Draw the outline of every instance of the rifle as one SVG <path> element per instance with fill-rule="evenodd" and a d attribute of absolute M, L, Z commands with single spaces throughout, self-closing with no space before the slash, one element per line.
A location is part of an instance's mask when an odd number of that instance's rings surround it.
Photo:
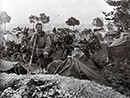
<path fill-rule="evenodd" d="M 33 58 L 34 51 L 36 43 L 37 38 L 37 34 L 36 37 L 34 34 L 34 40 L 32 50 L 30 59 L 29 64 L 27 71 L 27 74 L 31 74 L 31 66 Z"/>
<path fill-rule="evenodd" d="M 54 73 L 55 74 L 57 74 L 60 69 L 61 68 L 67 63 L 68 59 L 67 57 L 66 59 L 63 63 L 58 66 Z"/>

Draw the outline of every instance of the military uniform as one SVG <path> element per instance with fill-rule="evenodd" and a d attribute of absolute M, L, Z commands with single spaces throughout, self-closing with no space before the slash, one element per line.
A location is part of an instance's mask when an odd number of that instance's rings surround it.
<path fill-rule="evenodd" d="M 37 32 L 33 34 L 30 41 L 33 46 L 34 40 L 36 37 L 36 42 L 35 46 L 36 50 L 36 55 L 38 58 L 37 64 L 40 66 L 41 66 L 42 69 L 46 69 L 46 68 L 48 64 L 48 60 L 45 56 L 44 54 L 48 54 L 46 55 L 49 56 L 51 52 L 51 40 L 49 36 L 43 31 L 41 34 L 37 34 Z"/>

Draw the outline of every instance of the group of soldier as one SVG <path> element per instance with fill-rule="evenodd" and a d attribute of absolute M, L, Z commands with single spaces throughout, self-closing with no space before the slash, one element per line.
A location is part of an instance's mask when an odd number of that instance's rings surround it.
<path fill-rule="evenodd" d="M 35 63 L 42 68 L 42 73 L 45 73 L 46 71 L 46 69 L 49 63 L 53 61 L 53 58 L 51 58 L 54 52 L 56 52 L 60 50 L 62 50 L 61 54 L 60 54 L 63 58 L 61 59 L 65 60 L 69 54 L 70 56 L 75 47 L 76 46 L 80 47 L 80 48 L 85 54 L 85 55 L 89 57 L 91 53 L 94 53 L 101 49 L 100 41 L 100 37 L 95 33 L 96 31 L 89 30 L 89 32 L 86 32 L 85 36 L 89 35 L 88 40 L 87 38 L 83 38 L 81 37 L 80 39 L 76 39 L 76 33 L 81 33 L 79 32 L 75 32 L 68 29 L 64 29 L 59 32 L 59 31 L 55 29 L 52 32 L 54 33 L 49 34 L 44 31 L 43 30 L 43 25 L 41 23 L 37 23 L 36 25 L 36 29 L 31 32 L 33 32 L 31 36 L 29 36 L 29 31 L 28 29 L 24 29 L 24 33 L 22 39 L 22 40 L 19 45 L 15 46 L 18 48 L 18 46 L 20 50 L 25 49 L 24 51 L 30 53 L 30 59 L 32 58 L 31 64 L 32 63 L 33 63 L 35 59 L 35 55 L 37 59 Z M 18 34 L 17 37 L 19 37 Z"/>

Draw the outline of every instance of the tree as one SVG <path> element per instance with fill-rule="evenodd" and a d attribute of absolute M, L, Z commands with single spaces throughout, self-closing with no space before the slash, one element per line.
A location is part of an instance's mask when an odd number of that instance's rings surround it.
<path fill-rule="evenodd" d="M 40 13 L 40 15 L 39 20 L 44 24 L 49 23 L 50 19 L 50 17 L 45 15 L 45 13 Z"/>
<path fill-rule="evenodd" d="M 104 25 L 102 20 L 98 17 L 94 19 L 93 20 L 92 24 L 97 27 L 103 27 L 103 25 Z"/>
<path fill-rule="evenodd" d="M 33 25 L 33 29 L 35 24 L 36 23 L 40 22 L 44 24 L 49 23 L 50 19 L 50 17 L 45 15 L 45 13 L 41 13 L 40 12 L 39 17 L 35 15 L 31 15 L 29 18 L 30 23 L 34 24 Z"/>
<path fill-rule="evenodd" d="M 113 19 L 112 19 L 114 23 L 116 26 L 120 26 L 121 25 L 122 26 L 124 30 L 128 30 L 129 27 L 130 29 L 130 0 L 106 0 L 106 1 L 109 5 L 114 7 L 114 10 Z"/>
<path fill-rule="evenodd" d="M 74 26 L 75 26 L 80 24 L 79 20 L 75 19 L 77 18 L 72 17 L 68 18 L 68 20 L 66 22 L 67 25 L 72 26 L 73 26 L 73 28 L 74 30 Z"/>
<path fill-rule="evenodd" d="M 33 15 L 29 16 L 29 18 L 30 23 L 34 24 L 33 25 L 33 30 L 34 28 L 35 23 L 39 21 L 39 19 L 36 15 Z"/>
<path fill-rule="evenodd" d="M 0 14 L 0 23 L 3 24 L 4 24 L 4 30 L 6 30 L 6 23 L 9 23 L 11 19 L 11 17 L 4 11 L 3 10 Z"/>
<path fill-rule="evenodd" d="M 114 20 L 114 11 L 112 11 L 108 13 L 107 13 L 103 11 L 102 10 L 103 15 L 104 13 L 105 19 L 109 21 Z"/>

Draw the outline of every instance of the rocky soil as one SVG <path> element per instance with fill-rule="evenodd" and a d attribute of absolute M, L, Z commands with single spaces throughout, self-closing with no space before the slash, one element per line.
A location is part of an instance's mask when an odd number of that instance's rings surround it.
<path fill-rule="evenodd" d="M 125 96 L 114 90 L 110 87 L 105 86 L 103 85 L 99 85 L 99 84 L 94 82 L 94 81 L 83 80 L 75 79 L 72 77 L 67 77 L 56 75 L 45 75 L 41 74 L 35 75 L 25 75 L 7 74 L 4 73 L 0 74 L 0 90 L 2 91 L 1 98 L 129 98 Z"/>

